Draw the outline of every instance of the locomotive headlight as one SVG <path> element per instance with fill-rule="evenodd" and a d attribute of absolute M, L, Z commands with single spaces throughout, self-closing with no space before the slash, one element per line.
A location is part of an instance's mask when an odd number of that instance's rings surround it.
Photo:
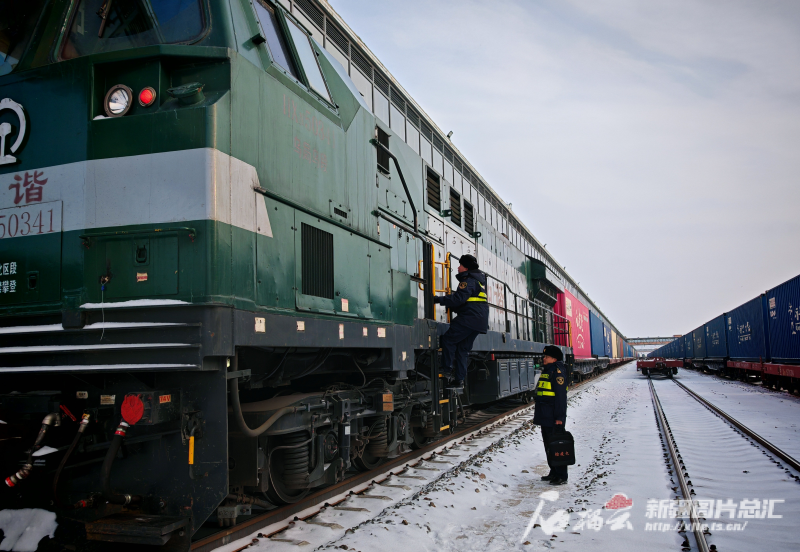
<path fill-rule="evenodd" d="M 126 114 L 131 107 L 133 96 L 132 90 L 128 87 L 122 84 L 118 84 L 110 88 L 105 97 L 104 102 L 104 107 L 106 114 L 110 117 L 120 117 Z"/>

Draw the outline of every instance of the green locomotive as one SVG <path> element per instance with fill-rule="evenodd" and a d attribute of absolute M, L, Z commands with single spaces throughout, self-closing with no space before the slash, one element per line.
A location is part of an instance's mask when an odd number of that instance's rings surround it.
<path fill-rule="evenodd" d="M 562 344 L 569 359 L 569 325 L 551 311 L 559 288 L 581 291 L 326 3 L 260 0 L 30 0 L 0 6 L 0 234 L 0 404 L 1 508 L 54 508 L 63 524 L 84 523 L 88 540 L 185 547 L 205 522 L 229 526 L 250 509 L 299 501 L 312 490 L 342 480 L 350 470 L 368 470 L 455 427 L 463 407 L 511 396 L 531 400 L 537 359 L 546 343 Z M 488 276 L 492 331 L 477 340 L 464 395 L 443 388 L 438 368 L 437 337 L 445 329 L 449 313 L 432 303 L 434 293 L 448 293 L 454 268 L 450 258 L 475 253 Z M 58 450 L 33 457 L 44 444 Z"/>

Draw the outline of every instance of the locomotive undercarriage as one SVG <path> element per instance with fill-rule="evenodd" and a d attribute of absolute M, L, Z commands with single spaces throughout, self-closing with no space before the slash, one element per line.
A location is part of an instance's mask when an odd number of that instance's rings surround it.
<path fill-rule="evenodd" d="M 189 538 L 206 522 L 226 527 L 255 508 L 271 508 L 300 500 L 314 489 L 341 481 L 348 472 L 368 470 L 454 428 L 469 410 L 470 386 L 486 380 L 486 363 L 492 353 L 505 358 L 533 357 L 542 346 L 491 333 L 478 340 L 465 391 L 449 389 L 438 367 L 437 332 L 443 331 L 433 322 L 420 320 L 415 327 L 382 326 L 369 322 L 305 318 L 305 332 L 297 332 L 299 316 L 260 314 L 226 307 L 182 306 L 91 310 L 68 314 L 73 327 L 48 319 L 16 319 L 0 330 L 0 349 L 5 349 L 0 376 L 0 467 L 14 485 L 4 485 L 0 508 L 46 508 L 59 513 L 59 538 L 186 548 Z M 32 456 L 41 445 L 56 449 L 42 456 Z M 266 331 L 260 333 L 257 318 L 266 318 Z M 531 392 L 512 391 L 528 401 Z"/>

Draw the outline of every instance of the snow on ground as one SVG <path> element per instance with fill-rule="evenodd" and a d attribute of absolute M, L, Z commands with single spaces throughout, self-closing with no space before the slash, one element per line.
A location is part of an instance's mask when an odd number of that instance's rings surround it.
<path fill-rule="evenodd" d="M 671 526 L 662 531 L 646 530 L 646 502 L 652 498 L 664 500 L 674 498 L 646 382 L 631 363 L 570 392 L 567 428 L 575 435 L 578 465 L 571 467 L 569 484 L 553 487 L 539 478 L 548 471 L 539 428 L 530 424 L 529 416 L 509 425 L 504 438 L 496 432 L 468 441 L 387 481 L 385 485 L 373 485 L 365 494 L 376 498 L 351 497 L 337 507 L 330 507 L 307 522 L 297 521 L 292 527 L 270 539 L 260 538 L 247 550 L 349 549 L 363 551 L 455 550 L 464 551 L 578 549 L 583 551 L 679 549 L 685 537 Z M 249 537 L 223 547 L 220 552 L 235 550 L 250 541 Z"/>
<path fill-rule="evenodd" d="M 800 397 L 796 397 L 785 392 L 778 392 L 752 384 L 724 379 L 720 377 L 706 374 L 693 370 L 681 370 L 677 377 L 679 381 L 710 402 L 793 457 L 800 459 Z"/>
<path fill-rule="evenodd" d="M 702 514 L 708 522 L 721 525 L 710 529 L 709 544 L 715 544 L 721 552 L 750 552 L 754 550 L 789 551 L 797 550 L 797 535 L 795 527 L 800 516 L 800 483 L 795 478 L 796 474 L 763 449 L 693 398 L 672 382 L 662 378 L 653 378 L 657 392 L 698 501 L 713 501 L 713 511 Z M 727 525 L 741 523 L 742 531 Z"/>
<path fill-rule="evenodd" d="M 635 370 L 635 364 L 629 364 L 578 390 L 569 400 L 568 427 L 575 438 L 578 464 L 570 468 L 570 482 L 566 485 L 553 487 L 539 478 L 548 471 L 539 428 L 527 426 L 404 501 L 323 548 L 344 547 L 361 551 L 456 550 L 460 551 L 561 549 L 586 551 L 678 549 L 684 538 L 671 528 L 666 531 L 645 531 L 645 506 L 648 498 L 669 499 L 673 496 L 646 382 Z M 603 507 L 616 496 L 617 509 Z"/>
<path fill-rule="evenodd" d="M 0 529 L 3 533 L 3 538 L 0 544 L 0 550 L 4 551 L 25 552 L 34 552 L 37 548 L 39 543 L 44 536 L 54 537 L 57 526 L 55 513 L 40 509 L 8 509 L 0 511 Z"/>

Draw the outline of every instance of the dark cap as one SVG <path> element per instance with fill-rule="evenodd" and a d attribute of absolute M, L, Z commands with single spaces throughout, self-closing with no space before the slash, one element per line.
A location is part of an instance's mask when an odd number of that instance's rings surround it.
<path fill-rule="evenodd" d="M 469 270 L 476 270 L 480 267 L 477 260 L 474 256 L 467 254 L 460 256 L 459 264 Z"/>
<path fill-rule="evenodd" d="M 563 354 L 561 350 L 557 347 L 552 345 L 549 345 L 544 348 L 543 353 L 545 355 L 554 358 L 558 361 L 563 361 Z"/>

